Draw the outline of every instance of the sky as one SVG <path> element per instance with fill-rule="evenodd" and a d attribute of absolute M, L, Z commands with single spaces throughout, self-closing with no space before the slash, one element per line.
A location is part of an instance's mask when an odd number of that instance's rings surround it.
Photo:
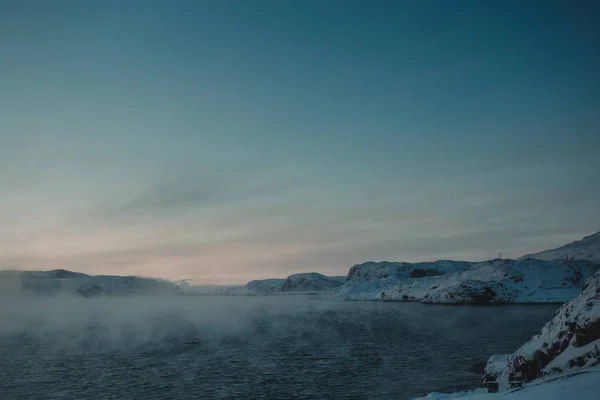
<path fill-rule="evenodd" d="M 189 278 L 200 284 L 231 284 L 310 271 L 344 276 L 351 265 L 365 261 L 486 260 L 497 256 L 516 257 L 563 244 L 600 230 L 600 130 L 600 7 L 596 1 L 520 1 L 192 0 L 69 0 L 0 0 L 0 268 L 41 270 L 61 268 L 94 274 L 140 275 L 174 279 Z"/>

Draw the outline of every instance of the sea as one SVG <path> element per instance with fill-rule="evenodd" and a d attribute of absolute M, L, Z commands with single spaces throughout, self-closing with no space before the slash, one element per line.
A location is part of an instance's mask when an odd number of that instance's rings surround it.
<path fill-rule="evenodd" d="M 512 352 L 540 330 L 557 309 L 557 305 L 467 306 L 441 306 L 402 302 L 343 301 L 325 295 L 273 295 L 269 296 L 195 296 L 155 298 L 136 297 L 84 299 L 70 297 L 52 298 L 24 298 L 0 304 L 0 399 L 116 399 L 120 400 L 197 399 L 409 399 L 434 391 L 443 392 L 480 387 L 482 367 L 489 355 Z"/>

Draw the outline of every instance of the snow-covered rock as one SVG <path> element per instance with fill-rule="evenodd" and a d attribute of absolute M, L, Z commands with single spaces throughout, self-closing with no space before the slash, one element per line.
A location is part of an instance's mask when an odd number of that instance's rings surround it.
<path fill-rule="evenodd" d="M 557 311 L 553 319 L 542 328 L 541 333 L 535 336 L 507 358 L 502 369 L 495 367 L 486 372 L 483 382 L 498 381 L 500 391 L 508 389 L 511 381 L 530 381 L 542 376 L 573 371 L 594 366 L 600 365 L 600 270 L 588 280 L 579 296 L 565 304 Z M 488 365 L 496 363 L 498 360 L 489 360 Z"/>
<path fill-rule="evenodd" d="M 483 379 L 484 383 L 491 381 L 495 381 L 499 375 L 503 372 L 507 365 L 510 354 L 503 354 L 499 355 L 494 355 L 490 356 L 488 360 L 484 369 L 484 374 Z"/>
<path fill-rule="evenodd" d="M 533 254 L 526 255 L 521 259 L 532 258 L 544 260 L 564 259 L 571 260 L 589 260 L 600 264 L 600 232 L 584 237 L 582 240 L 576 241 L 557 248 L 543 251 Z"/>
<path fill-rule="evenodd" d="M 557 260 L 549 261 L 529 259 L 517 260 L 497 259 L 478 263 L 454 261 L 439 261 L 431 263 L 367 263 L 353 266 L 349 272 L 347 282 L 339 288 L 338 295 L 343 298 L 357 300 L 393 300 L 420 301 L 428 303 L 459 304 L 547 303 L 560 303 L 568 301 L 578 295 L 584 282 L 599 268 L 593 262 Z"/>
<path fill-rule="evenodd" d="M 64 294 L 69 295 L 77 295 L 85 297 L 104 295 L 168 295 L 181 293 L 177 285 L 163 280 L 130 276 L 110 276 L 100 275 L 96 276 L 64 270 L 40 271 L 12 271 L 0 271 L 0 294 L 50 295 Z"/>

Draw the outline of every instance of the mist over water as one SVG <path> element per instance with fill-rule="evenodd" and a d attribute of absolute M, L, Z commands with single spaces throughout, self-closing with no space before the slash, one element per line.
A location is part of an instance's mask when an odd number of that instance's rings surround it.
<path fill-rule="evenodd" d="M 82 299 L 73 297 L 4 299 L 0 312 L 0 391 L 2 399 L 197 399 L 248 399 L 383 398 L 406 399 L 432 391 L 452 390 L 457 387 L 479 385 L 479 374 L 473 371 L 473 365 L 493 354 L 513 351 L 550 319 L 557 306 L 464 307 L 433 306 L 410 303 L 346 302 L 325 296 L 134 297 Z"/>

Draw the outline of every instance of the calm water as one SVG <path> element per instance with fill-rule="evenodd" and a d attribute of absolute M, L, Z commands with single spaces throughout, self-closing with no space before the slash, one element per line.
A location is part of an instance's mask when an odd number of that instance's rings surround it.
<path fill-rule="evenodd" d="M 263 297 L 193 297 L 178 299 L 141 299 L 20 301 L 9 310 L 5 303 L 0 314 L 0 398 L 5 399 L 296 399 L 407 399 L 433 391 L 450 391 L 456 387 L 479 386 L 479 374 L 472 371 L 474 364 L 492 354 L 512 351 L 540 329 L 556 310 L 556 306 L 465 307 L 429 306 L 413 303 L 347 302 L 299 296 L 267 296 Z"/>

